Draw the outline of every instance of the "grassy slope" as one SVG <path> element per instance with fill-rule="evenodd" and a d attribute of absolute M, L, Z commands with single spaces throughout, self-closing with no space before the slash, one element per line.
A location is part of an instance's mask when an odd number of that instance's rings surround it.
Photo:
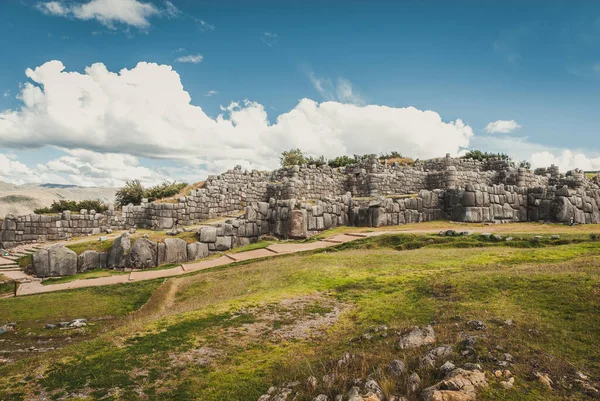
<path fill-rule="evenodd" d="M 479 398 L 486 400 L 515 399 L 583 399 L 580 392 L 543 391 L 532 377 L 532 365 L 559 378 L 575 368 L 600 378 L 600 358 L 593 348 L 600 340 L 600 271 L 600 242 L 584 242 L 559 245 L 557 240 L 534 243 L 527 239 L 510 243 L 486 243 L 479 240 L 415 236 L 386 236 L 362 241 L 306 255 L 291 255 L 253 263 L 242 263 L 168 281 L 152 298 L 157 308 L 134 319 L 126 319 L 92 339 L 0 368 L 0 399 L 20 399 L 39 390 L 60 397 L 83 389 L 89 399 L 139 399 L 141 393 L 147 399 L 256 400 L 270 385 L 293 379 L 304 381 L 308 375 L 322 376 L 328 369 L 328 362 L 348 350 L 362 355 L 366 374 L 396 357 L 414 358 L 394 351 L 386 341 L 348 344 L 348 340 L 379 324 L 400 328 L 434 322 L 441 343 L 456 343 L 467 319 L 483 319 L 490 328 L 480 347 L 483 356 L 501 346 L 517 358 L 512 370 L 518 375 L 514 391 L 501 390 L 497 384 Z M 39 328 L 44 322 L 71 317 L 122 315 L 140 306 L 157 284 L 138 284 L 73 291 L 0 301 L 0 315 Z M 249 328 L 256 318 L 246 308 L 267 304 L 276 309 L 278 300 L 317 293 L 348 306 L 324 340 L 284 340 L 264 333 L 248 341 Z M 202 347 L 215 347 L 221 352 L 209 366 L 188 361 L 182 365 L 172 362 L 174 357 Z M 513 318 L 517 325 L 509 330 L 492 322 Z M 39 378 L 27 373 L 40 366 L 46 366 Z M 291 322 L 277 322 L 278 327 Z"/>

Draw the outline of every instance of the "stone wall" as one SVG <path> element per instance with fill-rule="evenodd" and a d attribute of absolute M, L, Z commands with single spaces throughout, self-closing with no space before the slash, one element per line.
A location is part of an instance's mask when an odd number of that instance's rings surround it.
<path fill-rule="evenodd" d="M 338 168 L 307 166 L 295 166 L 269 172 L 243 171 L 239 166 L 220 175 L 208 177 L 203 186 L 173 203 L 143 203 L 139 206 L 124 206 L 121 212 L 110 211 L 104 214 L 66 214 L 51 216 L 30 215 L 17 217 L 9 216 L 3 222 L 0 239 L 2 247 L 8 247 L 21 243 L 57 240 L 77 236 L 133 227 L 156 229 L 172 229 L 177 221 L 182 225 L 190 225 L 239 212 L 249 205 L 268 204 L 265 232 L 283 236 L 287 229 L 289 213 L 304 204 L 307 225 L 317 230 L 331 220 L 332 225 L 365 225 L 365 211 L 354 211 L 360 199 L 384 196 L 395 197 L 399 195 L 433 193 L 440 199 L 455 202 L 451 208 L 447 206 L 434 213 L 432 206 L 424 213 L 410 200 L 394 199 L 389 207 L 389 200 L 384 207 L 386 214 L 391 213 L 390 221 L 406 222 L 437 218 L 450 218 L 467 221 L 530 220 L 544 220 L 548 215 L 545 208 L 548 203 L 564 202 L 553 195 L 559 187 L 581 192 L 600 190 L 598 184 L 587 179 L 582 171 L 576 170 L 561 174 L 556 166 L 532 171 L 517 167 L 511 162 L 498 159 L 479 161 L 446 157 L 417 162 L 412 166 L 383 164 L 374 156 L 354 165 Z M 462 204 L 456 199 L 455 191 L 470 192 L 474 184 L 480 188 L 494 188 L 501 185 L 512 194 L 504 201 L 495 202 L 496 189 L 475 191 L 494 195 L 492 205 Z M 594 204 L 585 200 L 586 196 L 569 195 L 578 211 L 569 209 L 569 213 L 578 215 L 577 221 L 594 221 Z M 527 202 L 519 201 L 517 210 L 511 197 L 518 197 L 527 193 Z M 346 197 L 348 192 L 355 203 L 330 199 Z M 332 212 L 322 212 L 323 202 L 331 203 Z M 543 203 L 542 208 L 529 201 L 532 197 Z M 551 194 L 543 199 L 536 197 L 538 193 Z M 558 214 L 554 213 L 547 219 L 555 220 Z M 389 212 L 387 207 L 403 210 Z M 293 208 L 287 201 L 295 199 Z M 465 201 L 469 202 L 471 195 L 465 195 Z M 309 207 L 312 201 L 316 208 Z"/>
<path fill-rule="evenodd" d="M 2 223 L 2 229 L 0 233 L 0 241 L 3 248 L 9 248 L 16 244 L 62 240 L 77 236 L 82 236 L 90 234 L 99 234 L 110 229 L 125 229 L 124 213 L 110 210 L 104 213 L 97 213 L 93 211 L 82 210 L 79 214 L 74 214 L 68 211 L 54 215 L 41 215 L 33 214 L 15 217 L 8 214 Z"/>

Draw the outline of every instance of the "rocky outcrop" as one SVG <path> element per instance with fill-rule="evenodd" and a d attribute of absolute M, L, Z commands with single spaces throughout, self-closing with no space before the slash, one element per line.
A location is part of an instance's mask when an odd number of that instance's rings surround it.
<path fill-rule="evenodd" d="M 423 390 L 423 401 L 472 401 L 476 400 L 476 392 L 477 390 L 488 386 L 484 373 L 478 370 L 466 370 L 458 368 L 452 371 L 441 381 L 434 385 Z"/>
<path fill-rule="evenodd" d="M 158 245 L 156 242 L 143 238 L 141 238 L 136 240 L 126 256 L 125 265 L 127 268 L 142 269 L 152 268 L 157 266 L 158 258 Z"/>
<path fill-rule="evenodd" d="M 110 268 L 121 268 L 125 267 L 126 257 L 131 247 L 131 238 L 129 233 L 124 233 L 115 240 L 108 254 L 108 258 L 107 265 Z"/>
<path fill-rule="evenodd" d="M 96 251 L 92 250 L 87 250 L 80 254 L 77 258 L 77 271 L 80 273 L 86 272 L 100 267 L 100 253 Z"/>

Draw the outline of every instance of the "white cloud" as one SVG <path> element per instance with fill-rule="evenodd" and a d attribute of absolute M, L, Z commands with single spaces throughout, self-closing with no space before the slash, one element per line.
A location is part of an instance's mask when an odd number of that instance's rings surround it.
<path fill-rule="evenodd" d="M 206 97 L 210 97 L 214 95 L 218 94 L 218 91 L 213 90 L 209 90 L 205 95 Z"/>
<path fill-rule="evenodd" d="M 201 31 L 213 31 L 215 30 L 215 26 L 210 24 L 205 21 L 201 19 L 196 19 L 198 18 L 195 19 L 198 29 Z"/>
<path fill-rule="evenodd" d="M 322 78 L 316 77 L 314 73 L 310 72 L 309 77 L 314 87 L 325 100 L 334 101 L 338 101 L 344 103 L 358 104 L 361 105 L 366 103 L 361 96 L 353 90 L 353 86 L 350 81 L 340 77 L 334 85 L 332 80 L 328 78 Z"/>
<path fill-rule="evenodd" d="M 56 16 L 71 17 L 82 20 L 96 20 L 109 28 L 114 29 L 117 23 L 136 27 L 142 29 L 148 28 L 150 25 L 149 18 L 154 16 L 161 15 L 161 11 L 151 3 L 143 2 L 136 0 L 92 0 L 82 3 L 70 3 L 59 1 L 53 1 L 42 3 L 38 3 L 38 9 L 47 14 Z M 170 2 L 166 2 L 167 8 L 162 14 L 170 16 L 174 9 L 169 7 Z"/>
<path fill-rule="evenodd" d="M 203 61 L 203 56 L 200 54 L 197 54 L 193 55 L 189 55 L 178 57 L 175 62 L 186 63 L 190 63 L 197 64 Z"/>
<path fill-rule="evenodd" d="M 186 49 L 184 48 L 179 48 L 175 50 L 174 53 L 178 53 L 186 51 Z"/>
<path fill-rule="evenodd" d="M 11 91 L 9 90 L 5 90 L 3 93 L 3 97 L 5 97 L 5 98 L 10 96 L 11 95 Z"/>
<path fill-rule="evenodd" d="M 186 164 L 199 171 L 218 173 L 239 163 L 246 168 L 268 169 L 277 167 L 279 153 L 296 146 L 313 155 L 334 156 L 382 152 L 396 149 L 408 155 L 421 158 L 438 157 L 446 153 L 457 154 L 462 147 L 467 147 L 474 132 L 460 120 L 445 122 L 435 111 L 422 111 L 413 107 L 399 108 L 375 105 L 362 106 L 331 101 L 320 103 L 304 98 L 291 110 L 279 115 L 274 123 L 270 123 L 264 106 L 255 102 L 232 103 L 216 118 L 208 117 L 201 107 L 192 104 L 190 96 L 184 89 L 179 76 L 170 66 L 141 62 L 136 67 L 112 73 L 101 62 L 87 67 L 84 73 L 68 72 L 60 61 L 51 61 L 25 73 L 32 80 L 23 86 L 18 97 L 22 103 L 20 109 L 0 111 L 0 142 L 7 148 L 29 148 L 52 146 L 68 149 L 84 149 L 98 153 L 120 154 L 124 157 L 164 159 Z M 77 168 L 80 163 L 94 175 L 99 162 L 79 152 L 66 156 L 79 158 L 79 162 L 68 159 L 46 167 L 56 170 L 61 166 Z M 140 171 L 132 159 L 124 159 L 116 170 L 105 169 L 96 173 L 121 180 L 120 171 Z"/>
<path fill-rule="evenodd" d="M 169 18 L 175 18 L 181 15 L 183 13 L 170 1 L 165 1 L 165 7 L 164 14 Z"/>
<path fill-rule="evenodd" d="M 496 120 L 498 121 L 488 123 L 485 128 L 485 132 L 490 133 L 497 133 L 506 134 L 522 127 L 514 120 Z"/>
<path fill-rule="evenodd" d="M 531 158 L 532 166 L 539 167 L 546 167 L 553 164 L 559 166 L 560 170 L 563 172 L 577 168 L 586 171 L 596 171 L 600 170 L 600 157 L 589 157 L 583 153 L 570 150 L 562 150 L 553 152 L 547 151 L 534 153 Z"/>
<path fill-rule="evenodd" d="M 41 11 L 46 14 L 52 15 L 63 16 L 67 15 L 69 13 L 69 9 L 62 4 L 61 2 L 57 1 L 51 1 L 44 3 L 38 3 L 37 8 Z"/>
<path fill-rule="evenodd" d="M 267 46 L 272 47 L 278 44 L 278 35 L 277 33 L 269 32 L 265 32 L 261 38 L 261 39 Z"/>

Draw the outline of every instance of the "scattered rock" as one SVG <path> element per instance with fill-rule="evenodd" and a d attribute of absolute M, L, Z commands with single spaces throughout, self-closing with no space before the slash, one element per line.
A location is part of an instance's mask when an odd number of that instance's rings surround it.
<path fill-rule="evenodd" d="M 449 357 L 452 353 L 452 347 L 448 346 L 440 346 L 430 350 L 422 359 L 420 364 L 424 367 L 435 367 L 437 361 L 441 358 L 445 358 Z"/>
<path fill-rule="evenodd" d="M 456 367 L 451 361 L 447 361 L 440 367 L 440 371 L 445 375 L 447 374 L 456 368 Z"/>
<path fill-rule="evenodd" d="M 513 388 L 515 379 L 513 378 L 515 377 L 511 377 L 507 380 L 499 382 L 501 383 L 499 384 L 505 389 L 509 389 Z"/>
<path fill-rule="evenodd" d="M 334 373 L 330 373 L 323 376 L 322 380 L 324 387 L 328 388 L 332 388 L 334 385 L 336 380 L 336 376 Z"/>
<path fill-rule="evenodd" d="M 385 397 L 382 389 L 378 382 L 373 379 L 368 379 L 365 384 L 365 389 L 379 398 L 377 399 L 383 400 Z M 369 393 L 368 396 L 370 396 Z"/>
<path fill-rule="evenodd" d="M 317 377 L 311 376 L 307 379 L 307 384 L 306 382 L 307 387 L 310 391 L 314 391 L 318 385 Z"/>
<path fill-rule="evenodd" d="M 463 365 L 463 369 L 468 370 L 482 370 L 482 366 L 480 364 L 472 363 L 466 363 Z"/>
<path fill-rule="evenodd" d="M 134 234 L 136 233 L 136 229 L 134 228 L 130 228 L 129 230 L 129 234 Z"/>
<path fill-rule="evenodd" d="M 328 399 L 327 395 L 323 394 L 318 395 L 317 397 L 313 398 L 313 401 L 328 401 Z"/>
<path fill-rule="evenodd" d="M 418 327 L 414 327 L 412 331 L 407 334 L 400 336 L 397 343 L 400 349 L 408 349 L 422 347 L 420 346 L 431 344 L 435 342 L 435 333 L 431 325 L 429 325 L 422 329 Z"/>
<path fill-rule="evenodd" d="M 68 327 L 71 328 L 77 328 L 86 327 L 87 325 L 87 320 L 85 319 L 76 319 L 69 323 Z"/>
<path fill-rule="evenodd" d="M 486 328 L 486 326 L 482 321 L 478 320 L 472 320 L 467 323 L 471 329 L 478 330 L 485 330 Z"/>
<path fill-rule="evenodd" d="M 413 372 L 409 377 L 407 383 L 407 393 L 410 395 L 417 395 L 421 388 L 421 380 L 419 376 L 416 372 Z"/>
<path fill-rule="evenodd" d="M 423 392 L 423 401 L 472 401 L 476 399 L 476 390 L 480 388 L 487 387 L 488 384 L 485 378 L 485 374 L 479 370 L 470 371 L 462 369 L 455 369 L 448 374 L 445 379 L 430 387 L 426 388 Z"/>
<path fill-rule="evenodd" d="M 405 363 L 400 360 L 396 359 L 391 362 L 391 363 L 388 368 L 389 373 L 394 377 L 398 377 L 402 376 L 407 373 L 407 369 Z"/>
<path fill-rule="evenodd" d="M 553 381 L 551 379 L 548 374 L 537 372 L 535 372 L 534 375 L 538 380 L 538 381 L 550 390 L 552 390 Z"/>
<path fill-rule="evenodd" d="M 116 238 L 108 254 L 107 266 L 110 268 L 121 268 L 125 267 L 126 256 L 129 251 L 131 247 L 131 238 L 129 233 L 123 233 L 120 237 Z"/>
<path fill-rule="evenodd" d="M 45 329 L 52 330 L 56 328 L 57 326 L 54 324 L 46 324 L 45 327 Z"/>
<path fill-rule="evenodd" d="M 134 242 L 134 243 L 126 257 L 126 261 L 125 263 L 126 267 L 137 269 L 145 269 L 152 268 L 157 266 L 157 260 L 158 246 L 156 242 L 141 238 Z"/>

